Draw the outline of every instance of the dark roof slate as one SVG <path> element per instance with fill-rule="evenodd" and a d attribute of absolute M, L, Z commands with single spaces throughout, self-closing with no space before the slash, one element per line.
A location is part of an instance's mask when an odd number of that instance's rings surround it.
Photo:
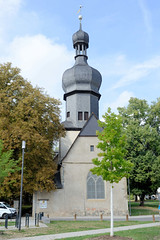
<path fill-rule="evenodd" d="M 96 131 L 100 131 L 100 133 L 103 129 L 102 128 L 98 126 L 98 124 L 96 116 L 92 113 L 91 117 L 90 117 L 84 126 L 79 134 L 79 136 L 97 136 Z"/>

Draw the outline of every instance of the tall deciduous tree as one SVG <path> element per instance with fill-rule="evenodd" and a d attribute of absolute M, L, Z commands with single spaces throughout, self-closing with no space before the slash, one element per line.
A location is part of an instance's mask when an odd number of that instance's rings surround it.
<path fill-rule="evenodd" d="M 159 145 L 160 140 L 160 136 L 156 128 L 157 124 L 156 125 L 157 113 L 153 114 L 154 110 L 156 106 L 152 106 L 151 110 L 146 100 L 142 100 L 135 98 L 130 98 L 129 105 L 125 108 L 119 108 L 119 112 L 123 119 L 124 126 L 126 130 L 127 139 L 127 143 L 126 147 L 127 151 L 127 157 L 133 164 L 134 162 L 134 167 L 130 175 L 130 185 L 132 193 L 140 196 L 140 205 L 144 205 L 144 198 L 145 194 L 151 194 L 152 192 L 156 192 L 157 187 L 160 183 L 160 173 L 158 165 L 160 164 L 160 143 Z"/>
<path fill-rule="evenodd" d="M 93 162 L 96 166 L 92 169 L 91 170 L 93 174 L 101 175 L 103 179 L 103 180 L 108 181 L 111 183 L 111 231 L 110 235 L 113 236 L 113 205 L 112 194 L 113 182 L 118 183 L 122 178 L 127 176 L 132 168 L 132 164 L 128 161 L 125 159 L 126 151 L 125 144 L 126 146 L 126 135 L 124 134 L 121 116 L 114 113 L 111 113 L 111 109 L 109 108 L 107 113 L 103 116 L 104 121 L 98 121 L 99 126 L 103 128 L 102 132 L 97 132 L 98 136 L 99 142 L 97 146 L 101 151 L 98 154 L 99 159 L 97 158 L 96 158 L 92 160 Z"/>
<path fill-rule="evenodd" d="M 56 165 L 53 159 L 54 155 L 53 146 L 56 143 L 60 136 L 64 134 L 64 130 L 60 122 L 60 102 L 44 93 L 43 90 L 37 87 L 34 88 L 31 84 L 20 75 L 20 69 L 11 66 L 11 62 L 6 64 L 0 65 L 0 136 L 4 143 L 4 147 L 8 150 L 13 149 L 13 157 L 16 161 L 21 155 L 21 144 L 22 140 L 26 141 L 25 157 L 24 164 L 24 192 L 31 193 L 37 190 L 41 190 L 45 189 L 49 191 L 55 188 L 53 179 L 56 171 Z M 1 196 L 5 195 L 14 197 L 19 196 L 20 182 L 20 174 L 17 173 L 5 178 L 3 183 L 0 187 L 0 192 Z"/>

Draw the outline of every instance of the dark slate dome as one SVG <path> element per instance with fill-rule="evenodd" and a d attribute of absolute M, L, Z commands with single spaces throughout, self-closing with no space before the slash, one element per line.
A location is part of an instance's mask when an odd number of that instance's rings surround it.
<path fill-rule="evenodd" d="M 73 34 L 72 38 L 73 42 L 73 46 L 75 49 L 76 44 L 79 43 L 85 43 L 88 49 L 89 37 L 89 35 L 87 33 L 80 29 L 80 30 Z"/>
<path fill-rule="evenodd" d="M 63 75 L 62 80 L 62 86 L 65 93 L 66 93 L 77 90 L 83 90 L 92 91 L 96 93 L 99 93 L 99 89 L 102 81 L 102 79 L 101 75 L 99 71 L 91 67 L 87 64 L 87 59 L 84 57 L 86 56 L 79 56 L 76 60 L 75 65 L 71 68 L 66 70 Z"/>

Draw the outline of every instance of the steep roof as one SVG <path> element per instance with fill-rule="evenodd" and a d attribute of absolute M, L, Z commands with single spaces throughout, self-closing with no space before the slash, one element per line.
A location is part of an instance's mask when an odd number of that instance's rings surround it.
<path fill-rule="evenodd" d="M 77 140 L 79 136 L 80 137 L 85 137 L 89 136 L 87 137 L 91 136 L 95 137 L 97 136 L 96 131 L 100 131 L 104 130 L 100 127 L 98 125 L 97 119 L 95 115 L 94 114 L 93 112 L 90 117 L 84 126 L 81 130 L 80 132 L 74 141 L 66 154 L 61 161 L 62 162 L 68 154 Z"/>
<path fill-rule="evenodd" d="M 102 131 L 102 128 L 98 126 L 98 124 L 96 116 L 95 116 L 93 112 L 92 114 L 84 126 L 80 132 L 78 136 L 97 136 L 96 131 Z"/>

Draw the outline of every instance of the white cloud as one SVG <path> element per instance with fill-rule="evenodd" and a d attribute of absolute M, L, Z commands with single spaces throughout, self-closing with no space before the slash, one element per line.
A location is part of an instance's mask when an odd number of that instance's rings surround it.
<path fill-rule="evenodd" d="M 147 76 L 152 73 L 152 72 L 156 70 L 160 70 L 160 56 L 157 56 L 153 58 L 140 64 L 133 65 L 133 66 L 128 69 L 127 69 L 126 73 L 122 76 L 120 80 L 116 82 L 117 83 L 112 86 L 112 89 L 114 89 L 126 86 L 131 84 L 137 81 L 139 81 L 143 78 Z"/>
<path fill-rule="evenodd" d="M 105 98 L 104 100 L 103 98 L 103 103 L 100 110 L 102 116 L 107 110 L 109 106 L 110 107 L 112 111 L 113 112 L 117 113 L 117 108 L 119 107 L 123 107 L 127 106 L 129 101 L 131 97 L 135 97 L 134 93 L 130 91 L 125 91 L 121 92 L 118 96 L 116 93 L 111 93 L 115 96 L 110 98 L 109 97 L 109 101 L 106 102 Z M 116 94 L 116 98 L 115 95 L 115 94 Z"/>
<path fill-rule="evenodd" d="M 98 68 L 101 73 L 102 73 L 103 77 L 118 76 L 123 76 L 126 72 L 131 66 L 131 64 L 126 57 L 126 55 L 122 54 L 118 54 L 114 55 L 108 55 L 102 56 L 98 58 L 95 58 L 95 60 L 91 60 L 91 65 L 96 66 L 97 70 Z"/>
<path fill-rule="evenodd" d="M 4 18 L 6 19 L 10 16 L 16 15 L 22 3 L 22 0 L 0 0 L 0 10 L 1 8 L 0 14 L 0 18 Z"/>
<path fill-rule="evenodd" d="M 30 32 L 30 24 L 37 25 L 39 24 L 39 17 L 36 12 L 26 12 L 23 8 L 24 0 L 0 0 L 0 53 L 1 51 L 0 60 L 1 63 L 12 62 L 13 66 L 18 66 L 21 70 L 21 75 L 26 79 L 31 82 L 33 86 L 38 86 L 42 88 L 51 96 L 61 100 L 61 102 L 63 97 L 62 84 L 62 75 L 65 70 L 73 65 L 74 58 L 73 57 L 74 53 L 68 50 L 66 46 L 58 43 L 52 39 L 48 38 L 42 34 L 32 35 L 32 34 L 24 36 L 24 32 L 25 25 L 27 28 L 26 32 Z M 22 25 L 18 24 L 20 20 L 24 21 L 23 29 L 19 29 Z M 62 110 L 64 113 L 64 105 L 62 105 Z M 58 38 L 54 35 L 54 39 Z"/>
<path fill-rule="evenodd" d="M 11 30 L 10 29 L 10 28 L 14 28 L 14 25 L 12 25 L 14 21 L 17 16 L 19 10 L 21 6 L 23 0 L 0 0 L 0 45 L 1 49 L 3 49 L 6 39 L 5 39 L 7 35 L 7 31 Z"/>
<path fill-rule="evenodd" d="M 115 101 L 110 104 L 110 106 L 112 110 L 113 111 L 115 112 L 116 111 L 118 107 L 123 107 L 127 105 L 130 98 L 133 97 L 134 97 L 134 96 L 133 92 L 125 91 L 121 93 Z"/>
<path fill-rule="evenodd" d="M 145 0 L 138 0 L 139 5 L 142 12 L 142 16 L 143 16 L 145 26 L 148 33 L 149 35 L 152 31 L 152 27 L 151 14 L 148 8 L 147 8 Z"/>
<path fill-rule="evenodd" d="M 62 99 L 61 93 L 62 95 L 61 85 L 62 75 L 65 69 L 72 66 L 73 52 L 68 51 L 65 45 L 61 45 L 56 43 L 50 39 L 43 36 L 45 35 L 38 35 L 32 36 L 18 37 L 14 39 L 6 49 L 5 57 L 1 57 L 0 60 L 2 62 L 7 62 L 9 61 L 13 63 L 13 65 L 18 67 L 21 69 L 21 73 L 23 77 L 28 79 L 34 86 L 37 85 L 44 88 L 51 96 Z"/>

